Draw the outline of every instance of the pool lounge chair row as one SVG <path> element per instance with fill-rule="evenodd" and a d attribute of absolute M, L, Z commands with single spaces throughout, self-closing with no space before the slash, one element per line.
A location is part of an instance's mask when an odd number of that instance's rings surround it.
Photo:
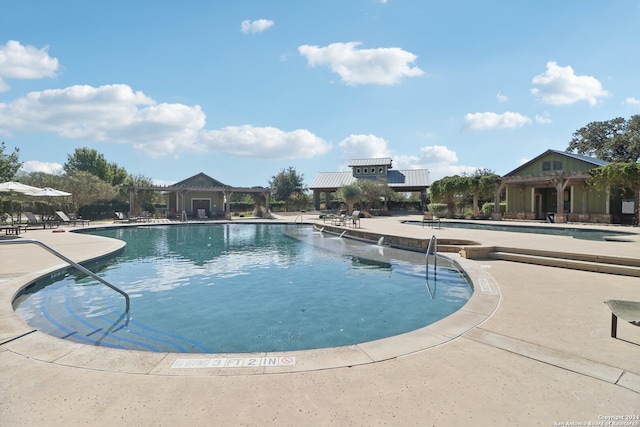
<path fill-rule="evenodd" d="M 35 227 L 39 228 L 41 225 L 43 229 L 50 228 L 56 228 L 60 226 L 60 221 L 54 218 L 45 217 L 41 215 L 39 218 L 31 212 L 24 212 L 24 214 L 27 219 L 27 227 Z"/>
<path fill-rule="evenodd" d="M 140 212 L 140 216 L 136 217 L 130 217 L 122 212 L 116 210 L 115 215 L 114 223 L 123 222 L 129 223 L 144 222 L 151 222 L 151 214 L 147 211 Z"/>
<path fill-rule="evenodd" d="M 90 224 L 90 220 L 83 219 L 80 217 L 78 217 L 74 214 L 67 214 L 61 211 L 56 211 L 56 214 L 63 224 L 77 226 L 75 225 L 79 224 L 83 226 L 87 226 Z"/>
<path fill-rule="evenodd" d="M 355 228 L 360 228 L 360 211 L 352 211 L 354 212 L 350 215 L 343 214 L 339 215 L 330 214 L 323 217 L 324 222 L 330 221 L 331 225 L 346 226 L 351 226 Z"/>

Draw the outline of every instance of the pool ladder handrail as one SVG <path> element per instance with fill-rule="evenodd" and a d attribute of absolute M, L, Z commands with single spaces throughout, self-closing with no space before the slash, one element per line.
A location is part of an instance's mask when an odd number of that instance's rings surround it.
<path fill-rule="evenodd" d="M 64 261 L 81 272 L 97 280 L 117 292 L 124 296 L 126 304 L 125 314 L 129 315 L 130 305 L 130 298 L 128 294 L 105 280 L 86 268 L 63 255 L 49 246 L 40 241 L 32 239 L 13 239 L 11 240 L 0 241 L 0 244 L 36 244 Z"/>
<path fill-rule="evenodd" d="M 425 258 L 426 268 L 426 285 L 429 295 L 433 300 L 434 296 L 429 285 L 429 255 L 434 254 L 433 260 L 434 259 L 433 265 L 434 275 L 434 281 L 436 276 L 437 262 L 437 239 L 435 235 L 432 235 L 428 245 Z"/>
<path fill-rule="evenodd" d="M 302 214 L 298 215 L 297 215 L 294 221 L 294 224 L 296 224 L 298 223 L 298 219 L 300 219 L 300 223 L 301 225 L 304 224 L 304 219 Z"/>

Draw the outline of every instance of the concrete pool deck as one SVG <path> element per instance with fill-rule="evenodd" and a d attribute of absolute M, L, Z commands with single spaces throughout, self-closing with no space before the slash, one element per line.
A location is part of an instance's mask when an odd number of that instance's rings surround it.
<path fill-rule="evenodd" d="M 275 366 L 213 368 L 214 360 L 259 358 L 265 355 L 194 355 L 121 351 L 70 343 L 34 331 L 17 318 L 10 303 L 19 287 L 62 266 L 61 261 L 34 245 L 0 245 L 0 414 L 3 425 L 75 425 L 79 423 L 141 425 L 373 425 L 551 425 L 570 422 L 606 422 L 610 416 L 640 416 L 640 329 L 620 320 L 617 340 L 610 337 L 610 312 L 603 301 L 610 298 L 640 300 L 640 284 L 637 278 L 486 259 L 471 261 L 450 253 L 474 277 L 475 295 L 459 313 L 416 333 L 353 347 L 288 353 L 279 356 L 294 357 L 294 363 Z M 407 237 L 465 239 L 484 244 L 640 258 L 640 235 L 637 228 L 602 227 L 637 233 L 625 242 L 596 242 L 557 236 L 424 227 L 401 223 L 413 217 L 362 218 L 361 228 L 375 233 Z M 118 242 L 75 233 L 54 233 L 50 230 L 32 230 L 18 237 L 40 240 L 78 262 L 118 249 Z M 317 221 L 317 215 L 305 215 L 306 222 Z M 617 419 L 640 425 L 640 419 Z"/>

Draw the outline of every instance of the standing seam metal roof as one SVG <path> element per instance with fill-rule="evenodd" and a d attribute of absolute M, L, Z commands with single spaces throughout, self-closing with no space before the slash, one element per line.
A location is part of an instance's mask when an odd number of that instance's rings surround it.
<path fill-rule="evenodd" d="M 411 170 L 392 170 L 384 177 L 391 188 L 398 187 L 421 187 L 426 188 L 430 186 L 429 170 L 425 169 L 415 169 Z M 320 172 L 309 188 L 312 189 L 336 189 L 346 185 L 355 183 L 358 179 L 353 176 L 352 172 Z"/>

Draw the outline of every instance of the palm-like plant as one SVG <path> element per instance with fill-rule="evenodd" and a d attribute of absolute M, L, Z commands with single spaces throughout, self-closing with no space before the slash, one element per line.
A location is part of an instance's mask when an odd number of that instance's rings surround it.
<path fill-rule="evenodd" d="M 358 202 L 362 194 L 362 190 L 358 185 L 354 184 L 350 184 L 341 187 L 338 189 L 337 194 L 340 199 L 344 201 L 348 208 L 347 214 L 350 215 L 353 211 L 354 204 Z"/>

